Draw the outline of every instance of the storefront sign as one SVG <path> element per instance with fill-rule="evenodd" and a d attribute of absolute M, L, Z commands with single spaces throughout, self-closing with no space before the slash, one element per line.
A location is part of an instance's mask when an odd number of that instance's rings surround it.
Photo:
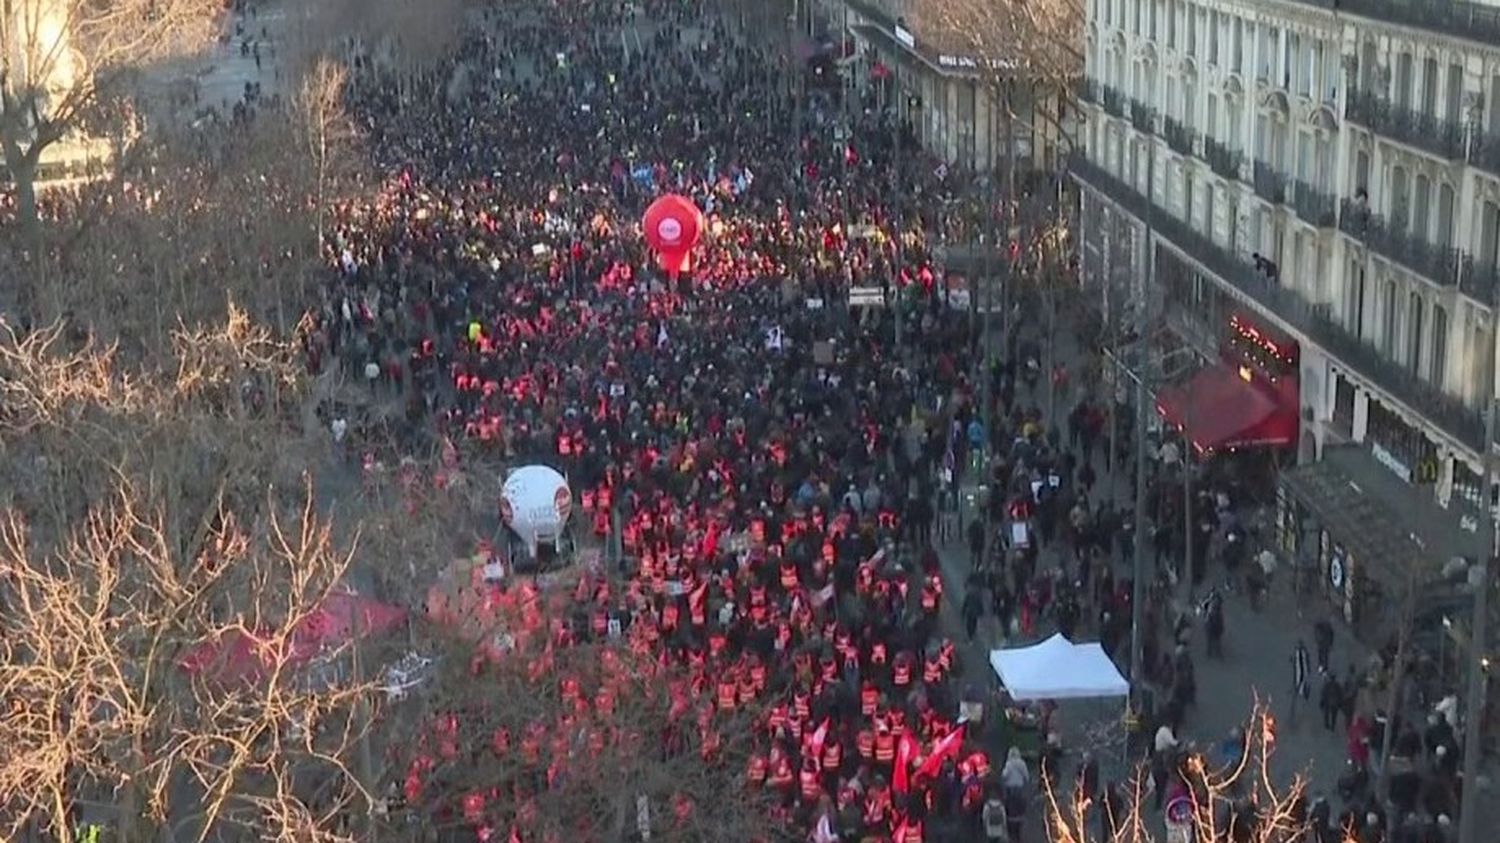
<path fill-rule="evenodd" d="M 1406 482 L 1412 482 L 1412 470 L 1387 450 L 1377 443 L 1371 443 L 1371 451 L 1377 462 L 1384 466 Z"/>
<path fill-rule="evenodd" d="M 940 54 L 938 58 L 938 66 L 945 69 L 977 69 L 982 63 L 974 57 L 945 54 Z M 983 66 L 992 70 L 1006 70 L 1015 68 L 1015 62 L 1010 60 L 989 59 L 982 62 Z"/>

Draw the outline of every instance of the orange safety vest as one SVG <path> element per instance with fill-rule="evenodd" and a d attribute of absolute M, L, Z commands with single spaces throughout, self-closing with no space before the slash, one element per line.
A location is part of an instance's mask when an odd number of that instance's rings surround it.
<path fill-rule="evenodd" d="M 924 662 L 923 678 L 923 682 L 929 684 L 934 684 L 942 681 L 943 675 L 943 670 L 940 659 L 930 657 Z"/>
<path fill-rule="evenodd" d="M 773 732 L 777 729 L 787 724 L 787 707 L 783 705 L 772 707 L 768 716 L 768 727 Z"/>
<path fill-rule="evenodd" d="M 824 747 L 822 755 L 822 769 L 826 772 L 838 771 L 842 765 L 842 753 L 840 745 L 834 741 L 829 741 Z"/>
<path fill-rule="evenodd" d="M 933 612 L 937 611 L 939 595 L 936 591 L 929 587 L 924 587 L 921 592 L 920 602 L 924 611 Z"/>
<path fill-rule="evenodd" d="M 858 732 L 856 738 L 856 747 L 858 755 L 865 760 L 869 760 L 873 757 L 875 740 L 875 734 L 867 729 Z"/>
<path fill-rule="evenodd" d="M 806 719 L 811 717 L 810 704 L 810 696 L 802 691 L 793 696 L 793 714 L 800 719 Z"/>
<path fill-rule="evenodd" d="M 892 682 L 898 687 L 903 687 L 908 686 L 911 682 L 911 669 L 909 660 L 905 659 L 897 659 L 894 665 Z"/>
<path fill-rule="evenodd" d="M 809 802 L 815 802 L 821 797 L 821 788 L 816 771 L 804 768 L 799 775 L 801 794 L 803 799 Z"/>
<path fill-rule="evenodd" d="M 799 578 L 797 566 L 793 563 L 788 562 L 781 565 L 780 570 L 780 584 L 783 589 L 790 591 L 797 589 L 799 585 Z"/>
<path fill-rule="evenodd" d="M 883 763 L 893 762 L 895 754 L 895 736 L 887 731 L 877 733 L 874 738 L 874 755 L 876 760 Z"/>
<path fill-rule="evenodd" d="M 721 711 L 731 711 L 735 708 L 737 696 L 737 686 L 735 682 L 732 678 L 725 678 L 720 681 L 718 685 L 718 706 Z"/>
<path fill-rule="evenodd" d="M 967 761 L 972 771 L 974 776 L 982 780 L 988 777 L 991 771 L 991 768 L 986 755 L 982 752 L 976 751 L 969 756 Z"/>
<path fill-rule="evenodd" d="M 766 781 L 768 769 L 766 760 L 764 756 L 757 754 L 750 755 L 747 773 L 747 780 L 752 784 L 758 785 L 762 784 Z"/>
<path fill-rule="evenodd" d="M 867 825 L 877 825 L 884 822 L 890 805 L 890 799 L 888 794 L 882 790 L 872 790 L 865 798 L 864 820 Z"/>
<path fill-rule="evenodd" d="M 774 766 L 768 783 L 773 787 L 783 788 L 792 786 L 795 781 L 790 764 L 785 758 L 779 760 Z"/>
<path fill-rule="evenodd" d="M 741 705 L 745 705 L 754 700 L 757 692 L 757 688 L 752 678 L 748 674 L 741 676 L 738 682 L 738 700 Z"/>
<path fill-rule="evenodd" d="M 892 842 L 895 843 L 923 843 L 923 830 L 921 821 L 910 822 L 906 825 L 902 840 Z"/>
<path fill-rule="evenodd" d="M 879 697 L 879 692 L 875 685 L 867 681 L 861 689 L 861 714 L 866 717 L 873 716 L 877 708 Z"/>
<path fill-rule="evenodd" d="M 766 687 L 767 681 L 767 671 L 764 664 L 757 662 L 751 666 L 750 671 L 751 678 L 754 683 L 757 690 L 762 690 Z"/>
<path fill-rule="evenodd" d="M 702 732 L 702 740 L 701 757 L 705 760 L 710 760 L 716 756 L 722 744 L 722 740 L 718 732 L 712 729 L 707 729 Z"/>

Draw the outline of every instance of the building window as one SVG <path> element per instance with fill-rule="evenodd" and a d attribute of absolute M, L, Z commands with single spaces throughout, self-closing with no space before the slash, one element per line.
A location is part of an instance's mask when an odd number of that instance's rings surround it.
<path fill-rule="evenodd" d="M 1217 191 L 1212 180 L 1206 180 L 1203 191 L 1205 203 L 1204 222 L 1204 231 L 1211 242 L 1217 242 L 1215 218 L 1215 199 Z"/>
<path fill-rule="evenodd" d="M 1392 169 L 1390 214 L 1392 229 L 1398 232 L 1404 232 L 1410 220 L 1409 211 L 1408 176 L 1405 168 L 1398 165 Z"/>
<path fill-rule="evenodd" d="M 1482 511 L 1481 496 L 1481 489 L 1483 485 L 1483 478 L 1470 467 L 1468 463 L 1462 460 L 1455 459 L 1453 474 L 1453 496 L 1475 510 Z M 1494 504 L 1494 494 L 1490 503 Z"/>
<path fill-rule="evenodd" d="M 1244 73 L 1245 61 L 1243 46 L 1243 36 L 1244 24 L 1242 18 L 1234 17 L 1232 24 L 1233 69 L 1237 72 Z"/>
<path fill-rule="evenodd" d="M 1455 196 L 1453 188 L 1449 183 L 1443 183 L 1439 189 L 1439 199 L 1437 219 L 1437 229 L 1436 244 L 1443 248 L 1451 248 L 1453 244 L 1453 219 Z"/>
<path fill-rule="evenodd" d="M 1434 464 L 1437 457 L 1436 447 L 1427 436 L 1373 399 L 1368 402 L 1368 415 L 1366 440 L 1386 451 L 1411 473 L 1410 479 L 1416 479 L 1419 468 L 1425 464 Z"/>
<path fill-rule="evenodd" d="M 1413 59 L 1410 53 L 1401 53 L 1398 59 L 1394 82 L 1395 88 L 1393 94 L 1393 99 L 1396 105 L 1401 108 L 1409 108 L 1413 86 Z"/>
<path fill-rule="evenodd" d="M 1500 208 L 1494 201 L 1484 201 L 1480 222 L 1481 228 L 1479 241 L 1480 245 L 1479 259 L 1481 266 L 1489 268 L 1497 267 L 1497 259 L 1500 259 Z"/>
<path fill-rule="evenodd" d="M 1223 24 L 1218 10 L 1209 10 L 1209 62 L 1215 65 L 1219 64 L 1220 36 L 1220 28 Z"/>
<path fill-rule="evenodd" d="M 1447 73 L 1447 89 L 1445 111 L 1445 120 L 1454 125 L 1460 125 L 1462 121 L 1461 109 L 1463 86 L 1463 67 L 1461 63 L 1450 63 Z"/>
<path fill-rule="evenodd" d="M 1420 362 L 1423 339 L 1423 333 L 1424 303 L 1419 293 L 1413 292 L 1409 297 L 1407 343 L 1407 368 L 1415 375 L 1420 373 Z"/>
<path fill-rule="evenodd" d="M 1387 280 L 1383 300 L 1383 321 L 1381 341 L 1381 348 L 1386 357 L 1394 358 L 1395 340 L 1398 325 L 1397 318 L 1397 287 L 1394 280 Z"/>
<path fill-rule="evenodd" d="M 1487 96 L 1489 111 L 1487 132 L 1492 135 L 1500 136 L 1500 96 Z M 1491 79 L 1491 84 L 1487 90 L 1493 92 L 1500 91 L 1500 73 L 1493 73 Z"/>
<path fill-rule="evenodd" d="M 1448 337 L 1448 317 L 1445 309 L 1440 305 L 1434 305 L 1432 317 L 1432 345 L 1428 370 L 1428 380 L 1441 388 L 1445 381 L 1446 375 L 1446 364 Z"/>
<path fill-rule="evenodd" d="M 1357 339 L 1364 339 L 1363 320 L 1365 309 L 1366 283 L 1366 273 L 1362 262 L 1355 260 L 1350 260 L 1348 277 L 1351 288 L 1347 303 L 1346 324 Z"/>
<path fill-rule="evenodd" d="M 1424 111 L 1429 110 L 1436 115 L 1439 104 L 1437 79 L 1438 65 L 1436 58 L 1429 57 L 1424 61 L 1423 72 L 1421 107 Z"/>
<path fill-rule="evenodd" d="M 1352 438 L 1353 422 L 1355 399 L 1355 389 L 1353 385 L 1346 377 L 1336 376 L 1335 383 L 1335 405 L 1333 413 L 1334 428 L 1346 439 Z"/>
<path fill-rule="evenodd" d="M 1414 199 L 1412 209 L 1412 233 L 1423 240 L 1427 240 L 1429 235 L 1430 181 L 1425 174 L 1418 174 L 1414 183 Z"/>

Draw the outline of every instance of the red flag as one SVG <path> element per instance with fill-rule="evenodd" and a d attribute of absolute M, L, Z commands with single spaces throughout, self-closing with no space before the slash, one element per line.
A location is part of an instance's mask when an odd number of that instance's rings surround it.
<path fill-rule="evenodd" d="M 824 744 L 826 740 L 829 727 L 829 719 L 825 718 L 818 728 L 810 735 L 809 742 L 811 751 L 810 755 L 815 758 L 820 758 Z"/>
<path fill-rule="evenodd" d="M 948 735 L 936 742 L 931 753 L 918 770 L 919 775 L 930 777 L 934 777 L 940 772 L 944 758 L 957 756 L 964 741 L 967 723 L 961 723 L 951 731 Z"/>
<path fill-rule="evenodd" d="M 709 581 L 705 578 L 694 590 L 689 593 L 688 597 L 691 613 L 702 613 L 709 588 Z"/>
<path fill-rule="evenodd" d="M 916 743 L 909 733 L 903 733 L 898 743 L 893 769 L 892 786 L 897 793 L 906 794 L 909 789 L 909 768 L 916 750 Z"/>

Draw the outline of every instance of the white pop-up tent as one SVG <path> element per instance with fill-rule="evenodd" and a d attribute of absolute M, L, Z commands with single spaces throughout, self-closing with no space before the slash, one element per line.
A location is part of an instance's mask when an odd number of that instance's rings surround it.
<path fill-rule="evenodd" d="M 990 663 L 1009 693 L 1015 700 L 1070 699 L 1126 696 L 1130 685 L 1098 643 L 1073 644 L 1059 633 L 1046 640 L 1031 646 L 990 651 Z"/>

